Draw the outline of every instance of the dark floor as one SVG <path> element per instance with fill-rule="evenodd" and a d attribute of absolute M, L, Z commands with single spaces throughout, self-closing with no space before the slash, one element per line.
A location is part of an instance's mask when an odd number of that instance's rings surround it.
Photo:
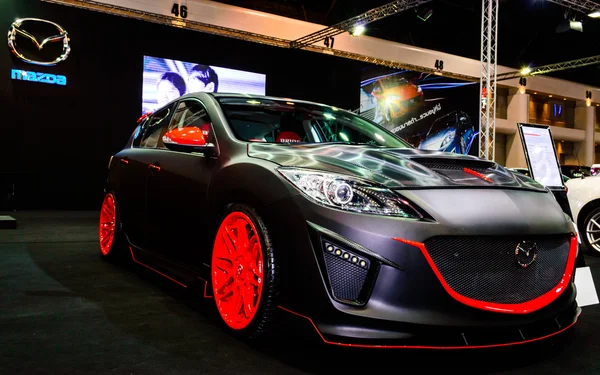
<path fill-rule="evenodd" d="M 18 218 L 19 230 L 0 230 L 0 374 L 99 374 L 239 374 L 356 373 L 400 372 L 418 369 L 420 373 L 436 371 L 482 374 L 600 374 L 600 305 L 584 307 L 579 323 L 566 335 L 540 343 L 504 349 L 457 351 L 364 350 L 328 347 L 312 340 L 286 337 L 282 334 L 259 346 L 252 347 L 235 339 L 222 330 L 210 300 L 205 301 L 156 276 L 130 265 L 112 265 L 99 259 L 96 228 L 97 214 L 81 212 L 18 212 L 10 214 Z M 595 279 L 600 280 L 600 258 L 588 257 Z M 310 327 L 297 326 L 301 330 L 311 333 Z"/>

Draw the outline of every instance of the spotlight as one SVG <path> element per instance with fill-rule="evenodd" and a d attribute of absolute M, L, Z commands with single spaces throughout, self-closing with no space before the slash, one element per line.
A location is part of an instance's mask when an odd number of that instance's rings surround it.
<path fill-rule="evenodd" d="M 327 248 L 326 248 L 328 252 L 332 252 L 333 250 L 334 249 L 332 245 L 328 245 Z"/>
<path fill-rule="evenodd" d="M 556 33 L 561 33 L 566 32 L 570 30 L 574 30 L 576 31 L 583 32 L 583 26 L 581 21 L 578 21 L 566 19 L 560 22 L 556 29 Z"/>
<path fill-rule="evenodd" d="M 600 18 L 600 10 L 595 10 L 587 15 L 589 16 L 587 17 L 596 18 Z"/>
<path fill-rule="evenodd" d="M 353 256 L 351 260 L 353 263 L 357 263 L 358 262 L 358 258 L 354 256 L 354 258 Z"/>
<path fill-rule="evenodd" d="M 344 259 L 349 259 L 350 258 L 350 254 L 346 253 L 344 253 L 343 256 Z"/>
<path fill-rule="evenodd" d="M 364 33 L 365 29 L 366 30 L 364 26 L 362 25 L 357 25 L 352 29 L 351 34 L 353 36 L 358 36 Z"/>
<path fill-rule="evenodd" d="M 433 10 L 430 8 L 426 8 L 422 10 L 417 12 L 417 17 L 423 21 L 427 21 L 432 15 L 433 14 Z"/>
<path fill-rule="evenodd" d="M 531 73 L 532 69 L 530 67 L 526 67 L 522 69 L 520 73 L 522 74 L 520 75 L 526 75 L 530 73 Z"/>
<path fill-rule="evenodd" d="M 367 263 L 365 262 L 367 261 L 361 260 L 359 264 L 360 264 L 361 267 L 366 267 Z"/>
<path fill-rule="evenodd" d="M 342 251 L 340 249 L 336 249 L 335 254 L 335 255 L 339 255 L 338 256 L 342 254 Z"/>

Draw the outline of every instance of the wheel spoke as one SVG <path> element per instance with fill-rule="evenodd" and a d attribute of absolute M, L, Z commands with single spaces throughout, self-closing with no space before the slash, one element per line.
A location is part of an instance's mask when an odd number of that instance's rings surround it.
<path fill-rule="evenodd" d="M 255 297 L 254 292 L 254 287 L 249 287 L 247 286 L 243 291 L 242 296 L 243 294 L 243 312 L 246 317 L 252 317 L 254 313 L 254 301 Z"/>
<path fill-rule="evenodd" d="M 232 236 L 231 231 L 228 227 L 225 227 L 223 232 L 222 237 L 228 250 L 230 254 L 236 252 L 237 248 L 236 239 Z"/>
<path fill-rule="evenodd" d="M 229 277 L 225 283 L 217 290 L 217 294 L 222 295 L 226 294 L 224 295 L 226 296 L 221 296 L 221 299 L 225 298 L 233 293 L 232 289 L 235 287 L 235 281 L 234 277 Z"/>
<path fill-rule="evenodd" d="M 592 223 L 597 227 L 600 228 L 600 224 L 593 219 L 590 220 L 591 222 Z"/>
<path fill-rule="evenodd" d="M 215 259 L 218 260 L 220 264 L 215 265 L 215 267 L 230 276 L 232 276 L 233 270 L 233 262 L 229 259 L 221 257 L 219 257 Z"/>
<path fill-rule="evenodd" d="M 238 243 L 241 249 L 241 247 L 247 248 L 248 246 L 248 232 L 246 227 L 247 223 L 246 222 L 242 220 L 238 220 L 236 224 L 237 238 Z"/>
<path fill-rule="evenodd" d="M 235 294 L 237 295 L 235 301 L 235 303 L 232 310 L 237 316 L 241 315 L 243 309 L 244 301 L 244 295 L 240 289 L 239 283 L 236 287 L 237 290 Z"/>

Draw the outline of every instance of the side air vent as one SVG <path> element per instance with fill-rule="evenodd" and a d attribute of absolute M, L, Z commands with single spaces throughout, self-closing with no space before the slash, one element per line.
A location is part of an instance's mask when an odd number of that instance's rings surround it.
<path fill-rule="evenodd" d="M 366 257 L 329 241 L 324 241 L 323 246 L 324 258 L 332 294 L 335 298 L 341 302 L 361 305 L 365 303 L 371 293 L 372 284 L 369 280 L 378 267 Z"/>

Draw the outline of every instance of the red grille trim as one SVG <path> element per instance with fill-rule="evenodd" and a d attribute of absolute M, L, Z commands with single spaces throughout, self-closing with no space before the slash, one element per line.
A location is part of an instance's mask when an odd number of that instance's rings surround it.
<path fill-rule="evenodd" d="M 461 295 L 450 287 L 441 274 L 423 243 L 394 237 L 393 240 L 419 248 L 442 285 L 447 292 L 456 300 L 466 305 L 476 308 L 489 311 L 512 314 L 527 314 L 540 309 L 546 306 L 558 298 L 564 291 L 572 278 L 577 251 L 578 242 L 576 234 L 571 234 L 571 239 L 569 253 L 565 270 L 559 283 L 548 292 L 532 300 L 526 302 L 515 304 L 503 304 L 487 302 L 474 299 Z"/>

